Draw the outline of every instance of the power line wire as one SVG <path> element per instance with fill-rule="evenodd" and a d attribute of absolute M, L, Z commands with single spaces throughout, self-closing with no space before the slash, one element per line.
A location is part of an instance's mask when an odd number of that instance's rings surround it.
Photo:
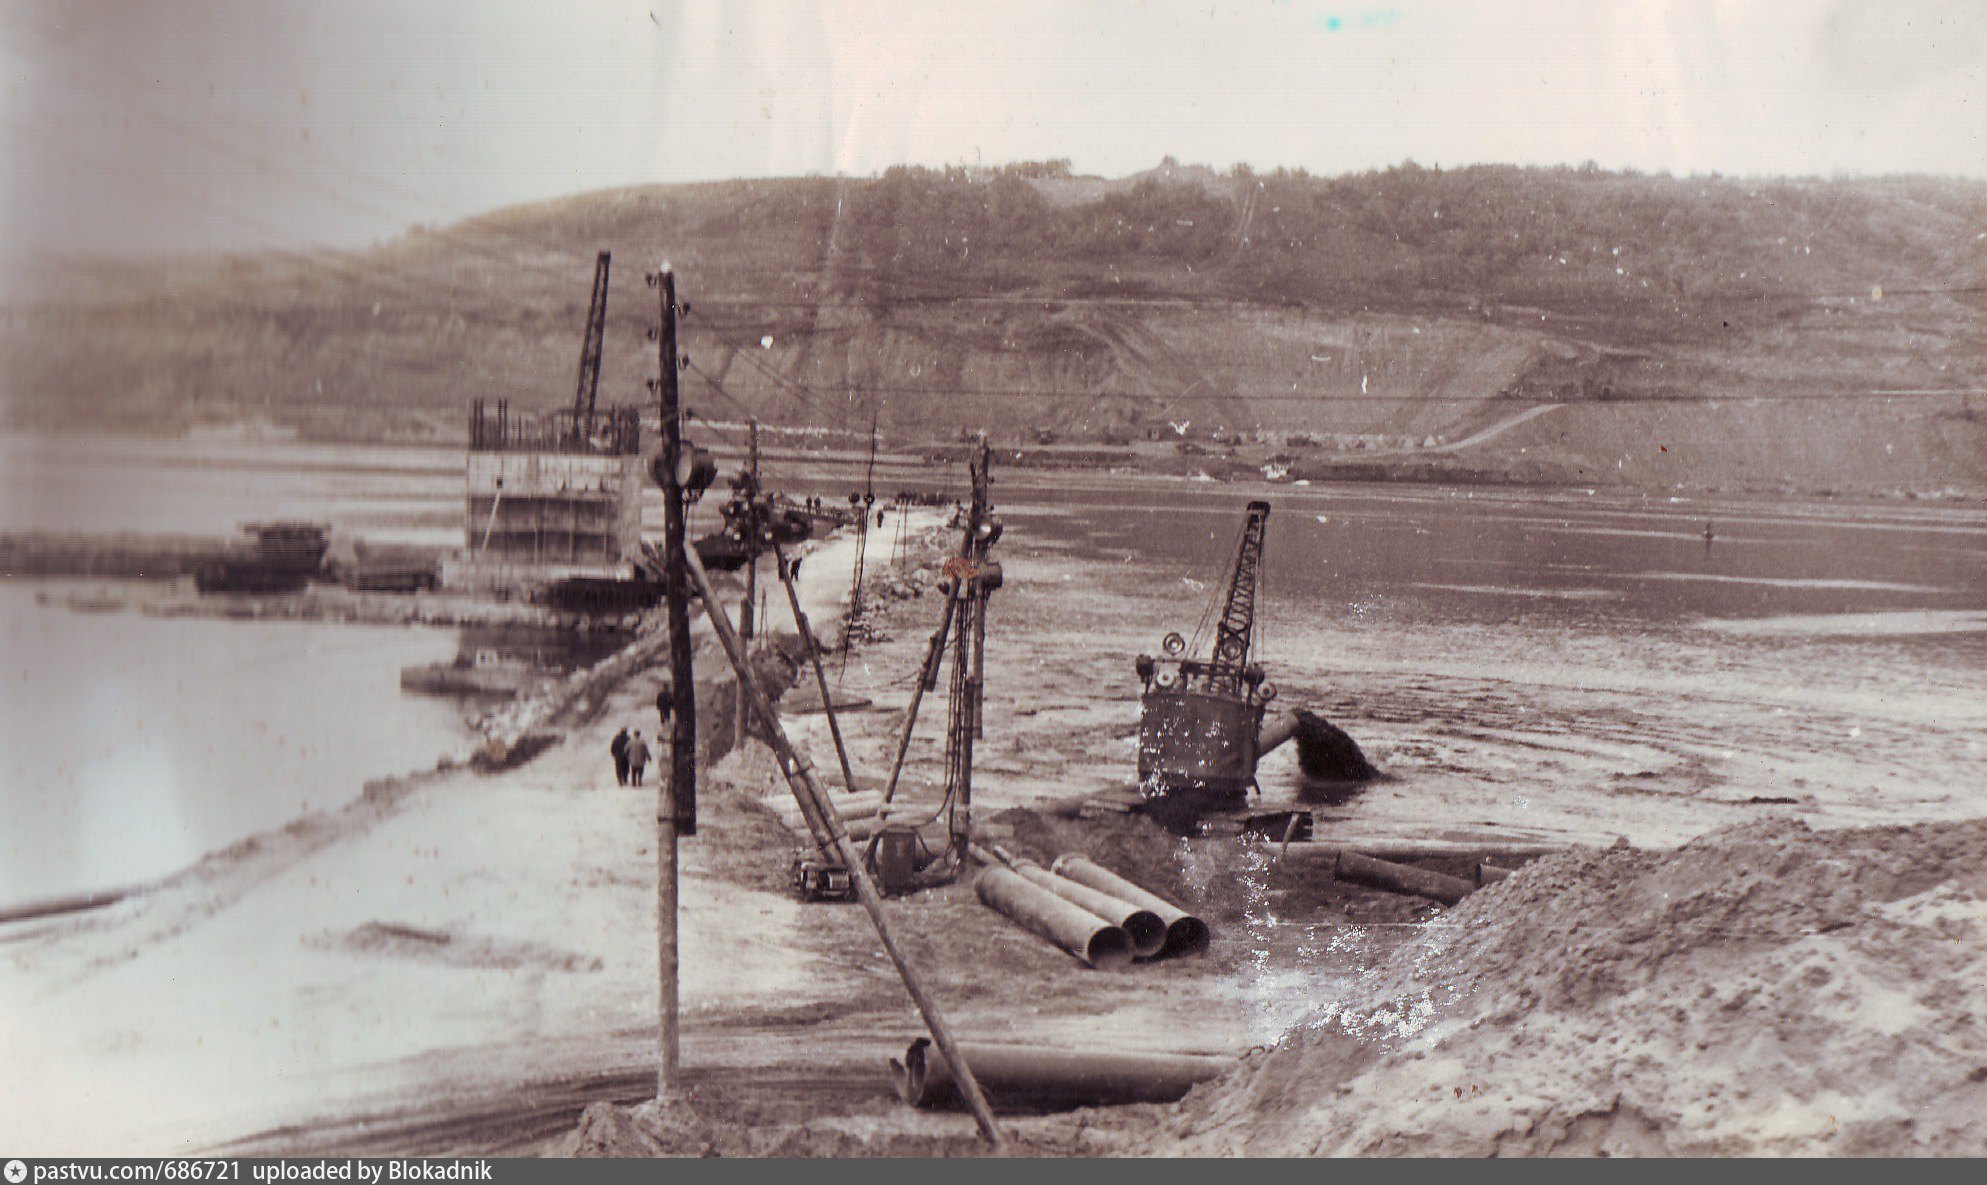
<path fill-rule="evenodd" d="M 786 387 L 794 399 L 813 412 L 831 421 L 844 413 L 825 407 L 815 399 L 816 392 L 806 384 L 788 375 L 759 358 L 747 347 L 726 335 L 723 327 L 711 321 L 708 317 L 698 316 L 697 320 L 721 342 L 731 348 L 735 357 L 745 362 L 775 382 Z"/>

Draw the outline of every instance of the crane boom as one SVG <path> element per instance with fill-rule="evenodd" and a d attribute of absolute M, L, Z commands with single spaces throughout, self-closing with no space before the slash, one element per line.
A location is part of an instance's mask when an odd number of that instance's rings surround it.
<path fill-rule="evenodd" d="M 599 251 L 597 258 L 589 309 L 582 342 L 575 399 L 573 407 L 574 429 L 583 440 L 591 434 L 594 417 L 603 346 L 611 257 L 609 251 Z"/>
<path fill-rule="evenodd" d="M 1227 681 L 1239 689 L 1242 672 L 1248 663 L 1253 642 L 1254 612 L 1260 563 L 1271 505 L 1266 501 L 1253 501 L 1248 505 L 1247 516 L 1232 573 L 1222 614 L 1216 628 L 1210 666 L 1210 677 Z"/>

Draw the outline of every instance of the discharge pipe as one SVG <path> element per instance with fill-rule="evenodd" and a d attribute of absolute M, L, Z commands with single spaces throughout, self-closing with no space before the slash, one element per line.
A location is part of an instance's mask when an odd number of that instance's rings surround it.
<path fill-rule="evenodd" d="M 1238 1064 L 1234 1059 L 1212 1055 L 1076 1050 L 1028 1046 L 967 1043 L 960 1046 L 982 1088 L 1005 1109 L 1057 1110 L 1079 1107 L 1174 1102 L 1185 1096 L 1194 1085 L 1216 1078 Z M 956 1107 L 960 1099 L 946 1061 L 928 1038 L 914 1039 L 901 1061 L 891 1059 L 891 1074 L 899 1097 L 914 1107 Z"/>
<path fill-rule="evenodd" d="M 1297 739 L 1299 766 L 1306 776 L 1320 781 L 1349 782 L 1369 781 L 1379 775 L 1352 737 L 1321 716 L 1305 709 L 1294 709 L 1266 718 L 1259 729 L 1257 748 L 1258 759 L 1292 739 Z"/>
<path fill-rule="evenodd" d="M 983 903 L 1026 928 L 1046 938 L 1095 969 L 1118 970 L 1131 964 L 1134 954 L 1133 941 L 1123 928 L 1082 908 L 1006 868 L 990 866 L 982 870 L 975 881 L 975 891 Z"/>
<path fill-rule="evenodd" d="M 1056 860 L 1051 869 L 1054 873 L 1155 914 L 1166 925 L 1166 937 L 1160 953 L 1164 955 L 1198 954 L 1207 950 L 1210 942 L 1209 929 L 1203 920 L 1109 870 L 1079 855 L 1065 854 Z"/>

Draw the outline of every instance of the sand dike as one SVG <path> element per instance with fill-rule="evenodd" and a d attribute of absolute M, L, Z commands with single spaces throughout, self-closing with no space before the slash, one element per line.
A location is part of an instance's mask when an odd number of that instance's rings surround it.
<path fill-rule="evenodd" d="M 1617 849 L 1546 859 L 1469 900 L 1359 977 L 1344 998 L 1224 1079 L 1195 1090 L 1137 1150 L 1163 1155 L 1987 1154 L 1987 876 L 1987 821 L 1817 833 L 1789 820 L 1719 832 L 1668 854 Z"/>

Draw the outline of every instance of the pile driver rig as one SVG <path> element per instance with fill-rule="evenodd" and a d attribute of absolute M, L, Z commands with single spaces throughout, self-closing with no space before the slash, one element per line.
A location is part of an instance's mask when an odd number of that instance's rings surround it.
<path fill-rule="evenodd" d="M 944 562 L 936 588 L 944 599 L 939 620 L 914 683 L 878 812 L 886 812 L 896 794 L 925 692 L 936 692 L 948 648 L 953 658 L 948 690 L 944 793 L 935 812 L 922 820 L 885 822 L 870 839 L 864 857 L 879 886 L 888 895 L 951 882 L 965 866 L 971 845 L 974 744 L 983 734 L 984 663 L 988 601 L 1004 584 L 1003 568 L 990 554 L 1004 532 L 992 502 L 991 452 L 983 441 L 970 461 L 971 493 L 958 550 Z M 814 853 L 802 853 L 794 868 L 795 885 L 805 896 L 829 896 L 819 886 L 840 884 L 836 869 Z M 924 828 L 945 819 L 944 846 L 934 851 L 926 842 Z"/>

